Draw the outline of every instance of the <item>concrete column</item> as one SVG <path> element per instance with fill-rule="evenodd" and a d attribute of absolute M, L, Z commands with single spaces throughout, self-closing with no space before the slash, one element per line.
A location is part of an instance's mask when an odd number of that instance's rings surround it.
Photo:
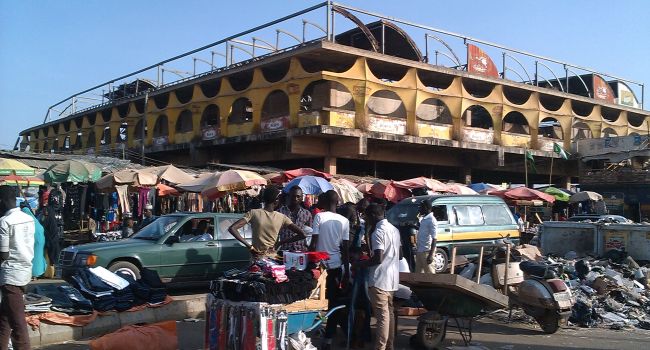
<path fill-rule="evenodd" d="M 327 156 L 324 159 L 324 172 L 332 174 L 332 175 L 337 174 L 337 167 L 336 163 L 337 163 L 337 157 Z"/>
<path fill-rule="evenodd" d="M 560 184 L 562 188 L 569 189 L 570 191 L 571 183 L 571 177 L 569 176 L 565 177 L 562 177 L 560 181 Z"/>
<path fill-rule="evenodd" d="M 460 183 L 462 183 L 468 185 L 472 183 L 472 179 L 471 168 L 469 167 L 464 167 L 460 169 Z"/>

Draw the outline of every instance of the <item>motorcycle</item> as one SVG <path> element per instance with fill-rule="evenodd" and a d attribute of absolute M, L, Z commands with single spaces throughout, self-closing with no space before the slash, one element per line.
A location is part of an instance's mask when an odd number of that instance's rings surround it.
<path fill-rule="evenodd" d="M 518 261 L 520 258 L 511 253 L 508 268 L 507 292 L 510 300 L 510 319 L 514 305 L 521 307 L 526 314 L 534 318 L 544 332 L 548 334 L 553 334 L 558 330 L 560 325 L 566 324 L 576 299 L 564 281 L 558 278 L 559 271 L 561 264 L 539 263 L 531 261 Z M 492 275 L 494 288 L 501 289 L 505 282 L 505 255 L 507 255 L 507 249 L 500 248 L 495 250 L 492 259 Z M 505 243 L 510 244 L 505 238 Z"/>

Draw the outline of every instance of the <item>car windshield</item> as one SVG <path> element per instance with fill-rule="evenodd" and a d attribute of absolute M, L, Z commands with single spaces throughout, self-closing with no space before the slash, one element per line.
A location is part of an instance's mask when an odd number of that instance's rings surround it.
<path fill-rule="evenodd" d="M 166 216 L 160 217 L 156 219 L 148 225 L 143 228 L 136 234 L 132 238 L 138 239 L 149 240 L 157 240 L 168 232 L 180 221 L 182 217 L 180 216 L 170 215 L 172 216 Z"/>

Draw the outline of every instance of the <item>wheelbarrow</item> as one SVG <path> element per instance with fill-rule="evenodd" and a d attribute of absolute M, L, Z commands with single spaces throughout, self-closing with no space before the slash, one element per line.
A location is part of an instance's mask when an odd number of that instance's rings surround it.
<path fill-rule="evenodd" d="M 472 327 L 474 319 L 482 312 L 493 309 L 508 308 L 508 297 L 490 287 L 482 285 L 461 276 L 452 274 L 436 274 L 400 273 L 400 282 L 410 287 L 412 291 L 423 304 L 428 312 L 418 318 L 418 325 L 417 332 L 412 341 L 426 349 L 434 349 L 445 339 L 448 326 L 457 330 L 466 345 L 472 341 Z M 453 321 L 450 325 L 449 321 Z"/>

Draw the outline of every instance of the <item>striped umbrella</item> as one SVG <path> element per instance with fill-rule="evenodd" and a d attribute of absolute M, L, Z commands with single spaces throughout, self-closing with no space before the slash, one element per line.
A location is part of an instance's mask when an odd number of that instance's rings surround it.
<path fill-rule="evenodd" d="M 35 169 L 24 164 L 16 160 L 12 159 L 4 158 L 0 158 L 0 175 L 8 175 L 31 176 L 35 176 Z"/>
<path fill-rule="evenodd" d="M 0 176 L 0 185 L 24 186 L 28 187 L 33 186 L 45 185 L 45 181 L 40 178 L 32 176 L 21 176 L 13 174 L 12 175 Z"/>

